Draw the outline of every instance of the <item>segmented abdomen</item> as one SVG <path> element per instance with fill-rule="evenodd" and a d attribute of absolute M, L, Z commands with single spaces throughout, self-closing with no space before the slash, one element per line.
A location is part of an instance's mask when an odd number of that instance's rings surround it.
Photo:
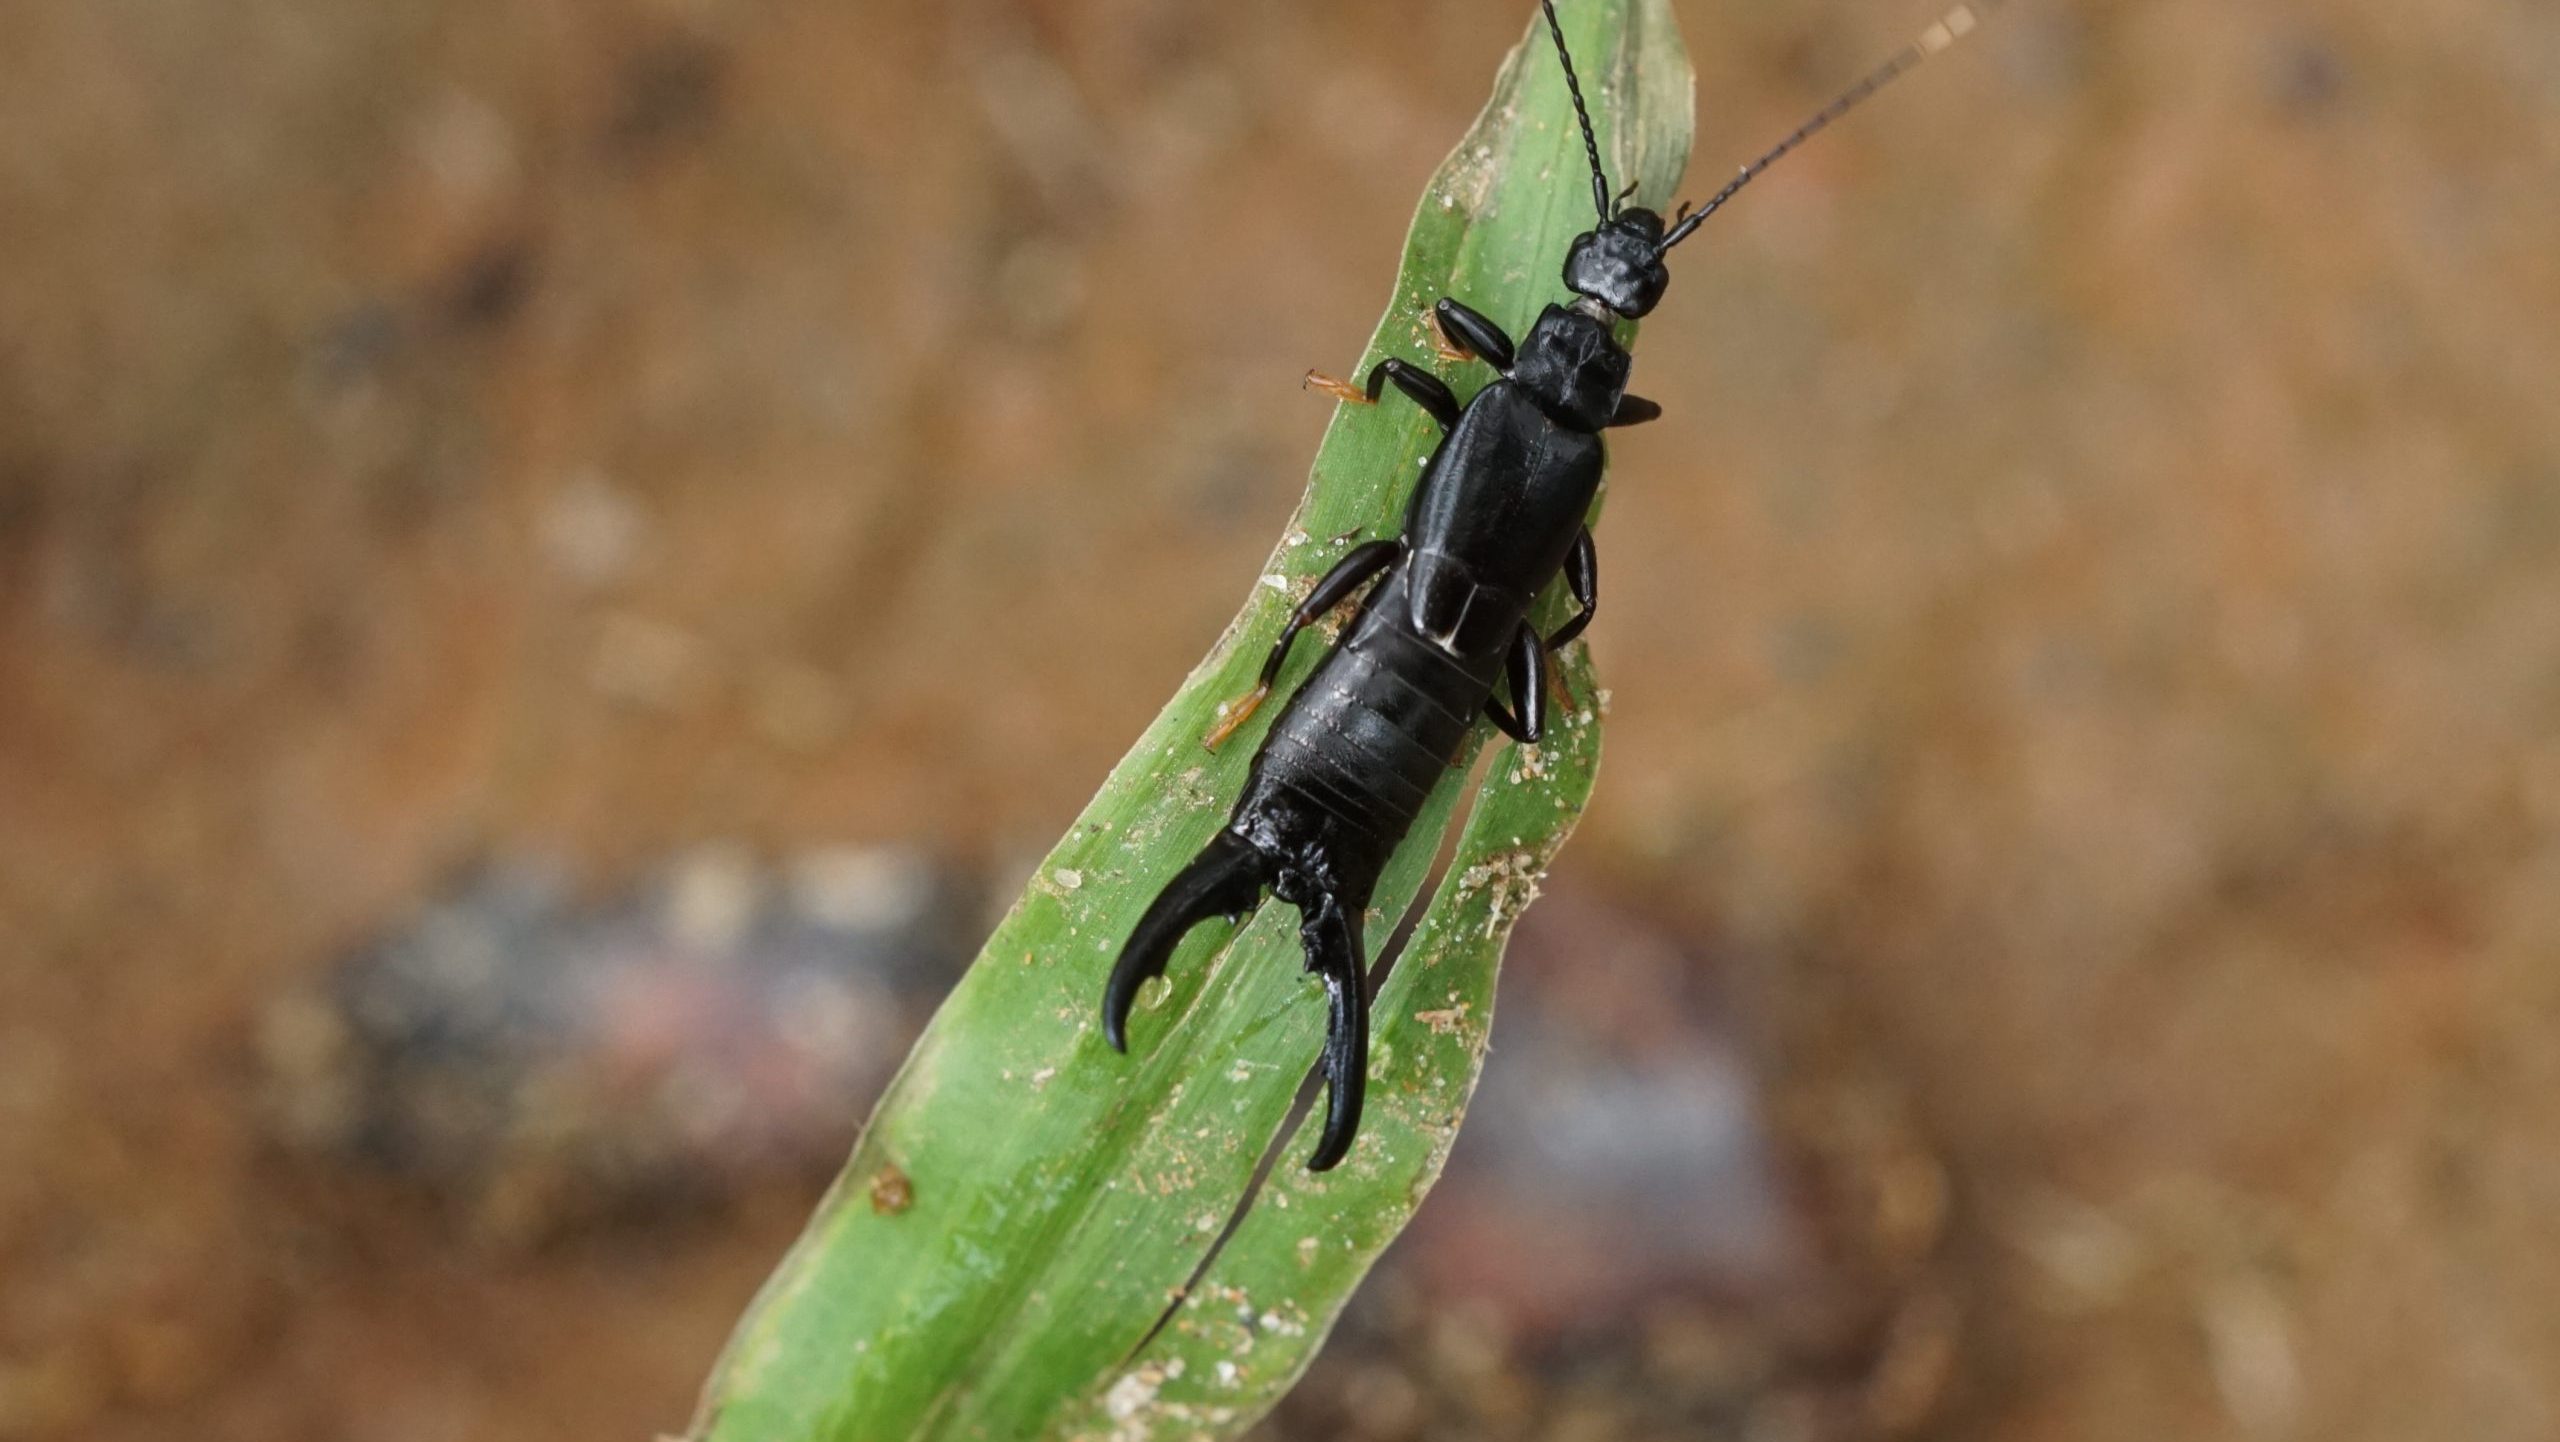
<path fill-rule="evenodd" d="M 1459 658 L 1417 635 L 1404 623 L 1400 573 L 1383 583 L 1347 636 L 1292 698 L 1269 732 L 1255 761 L 1252 783 L 1237 810 L 1240 823 L 1260 807 L 1296 800 L 1328 820 L 1334 863 L 1363 896 L 1454 759 L 1501 671 L 1502 651 Z"/>

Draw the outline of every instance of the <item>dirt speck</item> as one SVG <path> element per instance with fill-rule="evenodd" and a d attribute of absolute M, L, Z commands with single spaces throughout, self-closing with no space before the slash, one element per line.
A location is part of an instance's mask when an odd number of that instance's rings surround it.
<path fill-rule="evenodd" d="M 874 1213 L 883 1216 L 897 1216 L 907 1211 L 914 1201 L 914 1189 L 910 1177 L 893 1162 L 882 1166 L 871 1178 L 868 1189 L 870 1204 Z"/>

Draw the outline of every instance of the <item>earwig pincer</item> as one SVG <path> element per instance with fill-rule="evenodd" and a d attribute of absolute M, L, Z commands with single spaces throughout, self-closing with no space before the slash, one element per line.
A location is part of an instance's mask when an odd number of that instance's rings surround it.
<path fill-rule="evenodd" d="M 1464 405 L 1432 371 L 1398 358 L 1379 361 L 1361 386 L 1322 381 L 1345 400 L 1375 404 L 1390 384 L 1444 427 L 1395 536 L 1354 546 L 1291 611 L 1251 690 L 1207 740 L 1213 746 L 1240 727 L 1269 692 L 1302 630 L 1370 586 L 1341 638 L 1268 728 L 1228 823 L 1165 887 L 1138 922 L 1111 972 L 1102 1007 L 1106 1040 L 1125 1052 L 1129 1017 L 1142 984 L 1162 974 L 1180 939 L 1205 919 L 1249 913 L 1268 891 L 1298 909 L 1306 965 L 1328 992 L 1330 1021 L 1321 1059 L 1328 1106 L 1310 1170 L 1330 1170 L 1350 1152 L 1363 1108 L 1369 1020 L 1363 917 L 1381 874 L 1480 715 L 1520 743 L 1544 736 L 1549 656 L 1588 627 L 1598 602 L 1597 554 L 1586 522 L 1604 474 L 1603 431 L 1656 418 L 1659 406 L 1626 391 L 1633 361 L 1615 329 L 1654 310 L 1670 282 L 1665 256 L 1762 170 L 1890 80 L 1973 28 L 1974 12 L 1960 7 L 1740 172 L 1704 205 L 1665 217 L 1614 196 L 1552 0 L 1541 0 L 1587 150 L 1598 223 L 1570 243 L 1561 275 L 1571 301 L 1547 306 L 1518 344 L 1492 320 L 1453 297 L 1437 300 L 1430 318 L 1451 351 L 1486 362 L 1497 375 Z M 1536 599 L 1561 575 L 1579 609 L 1546 635 L 1529 619 Z"/>

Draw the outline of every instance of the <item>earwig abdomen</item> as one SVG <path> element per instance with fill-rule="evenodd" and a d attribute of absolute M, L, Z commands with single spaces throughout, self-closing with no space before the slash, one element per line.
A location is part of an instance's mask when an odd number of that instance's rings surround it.
<path fill-rule="evenodd" d="M 1379 875 L 1459 751 L 1501 672 L 1503 655 L 1498 644 L 1477 655 L 1454 655 L 1415 635 L 1403 619 L 1409 571 L 1401 564 L 1380 584 L 1343 640 L 1292 699 L 1265 739 L 1236 812 L 1235 829 L 1250 832 L 1256 816 L 1279 807 L 1303 807 L 1322 819 L 1335 889 L 1346 902 L 1365 907 Z"/>

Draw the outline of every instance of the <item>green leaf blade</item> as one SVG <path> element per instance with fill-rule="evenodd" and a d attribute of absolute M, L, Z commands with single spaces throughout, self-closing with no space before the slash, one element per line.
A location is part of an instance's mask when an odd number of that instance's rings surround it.
<path fill-rule="evenodd" d="M 1394 532 L 1437 427 L 1392 395 L 1386 405 L 1338 407 L 1297 516 L 1241 614 L 1046 860 L 892 1082 L 841 1177 L 741 1323 L 706 1390 L 696 1436 L 741 1442 L 1234 1436 L 1268 1408 L 1303 1369 L 1353 1289 L 1438 1176 L 1481 1063 L 1502 943 L 1590 793 L 1601 729 L 1586 650 L 1559 658 L 1581 707 L 1552 726 L 1546 745 L 1499 752 L 1468 813 L 1454 860 L 1376 1003 L 1369 1110 L 1351 1159 L 1323 1177 L 1302 1171 L 1314 1135 L 1297 1135 L 1197 1288 L 1182 1292 L 1227 1224 L 1318 1052 L 1325 1008 L 1302 970 L 1294 912 L 1270 901 L 1239 929 L 1212 922 L 1193 933 L 1132 1019 L 1130 1056 L 1113 1054 L 1098 1030 L 1101 987 L 1119 947 L 1154 894 L 1224 823 L 1267 717 L 1212 756 L 1199 749 L 1222 701 L 1243 691 L 1294 600 L 1352 544 Z M 1432 300 L 1454 294 L 1520 335 L 1560 288 L 1564 246 L 1592 221 L 1581 141 L 1540 21 L 1506 63 L 1485 111 L 1424 192 L 1389 307 L 1359 367 L 1394 353 L 1444 372 L 1463 398 L 1491 377 L 1482 364 L 1438 364 L 1423 319 Z M 1664 205 L 1687 157 L 1690 73 L 1666 0 L 1585 0 L 1562 7 L 1615 182 L 1636 179 L 1641 203 Z M 1482 727 L 1380 882 L 1368 934 L 1384 939 L 1416 896 L 1463 797 Z M 1323 646 L 1302 643 L 1275 694 L 1285 698 L 1313 667 Z"/>

